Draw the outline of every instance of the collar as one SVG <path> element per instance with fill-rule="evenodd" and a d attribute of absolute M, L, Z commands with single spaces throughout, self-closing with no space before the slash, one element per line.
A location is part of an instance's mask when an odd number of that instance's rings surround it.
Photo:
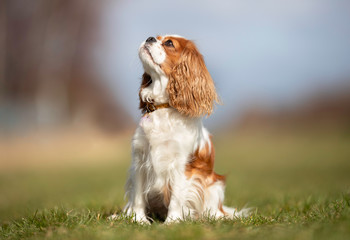
<path fill-rule="evenodd" d="M 165 103 L 157 105 L 155 105 L 152 103 L 147 103 L 146 106 L 146 113 L 144 114 L 148 114 L 155 111 L 159 109 L 167 108 L 171 108 L 170 107 L 169 103 Z"/>

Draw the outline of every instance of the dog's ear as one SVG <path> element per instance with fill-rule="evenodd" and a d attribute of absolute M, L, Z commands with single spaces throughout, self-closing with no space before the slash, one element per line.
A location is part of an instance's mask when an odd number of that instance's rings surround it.
<path fill-rule="evenodd" d="M 209 116 L 212 112 L 216 102 L 219 102 L 214 83 L 206 67 L 203 57 L 199 52 L 193 42 L 189 41 L 186 45 L 183 51 L 179 61 L 175 67 L 173 68 L 169 78 L 167 89 L 170 105 L 176 109 L 181 113 L 190 117 L 199 117 L 205 115 Z"/>
<path fill-rule="evenodd" d="M 143 114 L 146 113 L 147 109 L 147 105 L 143 100 L 142 102 L 141 92 L 144 88 L 148 87 L 152 82 L 151 76 L 146 73 L 145 72 L 142 76 L 141 87 L 140 85 L 139 94 L 139 110 L 140 108 Z"/>

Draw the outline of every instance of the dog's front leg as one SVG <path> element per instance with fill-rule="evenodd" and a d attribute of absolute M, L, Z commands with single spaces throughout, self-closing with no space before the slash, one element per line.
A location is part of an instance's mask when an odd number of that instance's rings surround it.
<path fill-rule="evenodd" d="M 143 188 L 145 174 L 143 171 L 142 166 L 144 159 L 145 154 L 144 153 L 144 148 L 147 147 L 147 143 L 142 139 L 142 134 L 139 134 L 139 131 L 137 131 L 134 137 L 133 142 L 133 159 L 129 174 L 129 178 L 126 185 L 126 194 L 128 197 L 128 202 L 124 210 L 125 214 L 129 216 L 134 215 L 134 221 L 142 223 L 149 223 L 146 216 L 145 212 L 146 208 L 145 198 Z"/>
<path fill-rule="evenodd" d="M 172 191 L 171 192 L 171 197 L 168 209 L 168 213 L 165 222 L 167 224 L 180 221 L 190 214 L 189 210 L 186 205 L 185 192 L 187 188 L 186 187 L 186 180 L 184 174 L 180 175 L 179 175 L 175 178 L 171 187 Z"/>
<path fill-rule="evenodd" d="M 129 181 L 132 181 L 132 188 L 128 194 L 129 196 L 129 200 L 125 208 L 125 212 L 127 216 L 134 216 L 133 220 L 137 222 L 144 223 L 149 223 L 146 216 L 145 211 L 146 207 L 142 189 L 142 177 L 141 173 L 139 169 L 135 169 L 135 170 L 132 174 L 133 179 L 129 179 Z"/>

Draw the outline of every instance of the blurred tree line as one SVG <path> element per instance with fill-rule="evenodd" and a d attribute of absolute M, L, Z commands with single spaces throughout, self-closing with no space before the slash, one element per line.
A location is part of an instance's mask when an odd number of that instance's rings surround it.
<path fill-rule="evenodd" d="M 130 123 L 130 117 L 121 106 L 105 84 L 97 67 L 94 57 L 100 37 L 100 18 L 103 13 L 103 9 L 108 6 L 108 1 L 72 0 L 1 0 L 0 5 L 0 130 L 9 131 L 42 127 L 50 127 L 91 124 L 107 131 L 119 131 L 128 127 Z"/>
<path fill-rule="evenodd" d="M 344 79 L 343 83 L 339 85 L 330 85 L 323 89 L 314 90 L 313 93 L 303 99 L 300 99 L 298 103 L 290 106 L 280 106 L 276 108 L 260 106 L 258 105 L 245 109 L 235 127 L 244 130 L 248 129 L 252 130 L 261 129 L 288 130 L 298 130 L 303 131 L 312 129 L 320 131 L 323 130 L 332 131 L 336 130 L 344 133 L 350 136 L 350 82 L 348 79 Z"/>

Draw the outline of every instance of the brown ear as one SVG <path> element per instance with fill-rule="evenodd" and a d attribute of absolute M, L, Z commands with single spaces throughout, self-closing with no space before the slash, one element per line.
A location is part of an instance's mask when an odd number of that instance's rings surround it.
<path fill-rule="evenodd" d="M 167 89 L 169 96 L 170 105 L 175 108 L 181 113 L 191 117 L 199 117 L 203 115 L 209 115 L 212 113 L 215 102 L 218 102 L 218 97 L 216 92 L 214 83 L 205 65 L 204 59 L 195 46 L 190 40 L 184 49 L 177 65 L 173 68 L 169 78 Z"/>
<path fill-rule="evenodd" d="M 141 109 L 143 114 L 144 113 L 145 113 L 147 109 L 146 107 L 147 107 L 146 103 L 142 101 L 141 94 L 142 89 L 143 89 L 147 87 L 152 83 L 152 79 L 151 79 L 150 75 L 149 75 L 146 73 L 145 72 L 142 76 L 142 80 L 139 92 L 139 109 Z"/>

